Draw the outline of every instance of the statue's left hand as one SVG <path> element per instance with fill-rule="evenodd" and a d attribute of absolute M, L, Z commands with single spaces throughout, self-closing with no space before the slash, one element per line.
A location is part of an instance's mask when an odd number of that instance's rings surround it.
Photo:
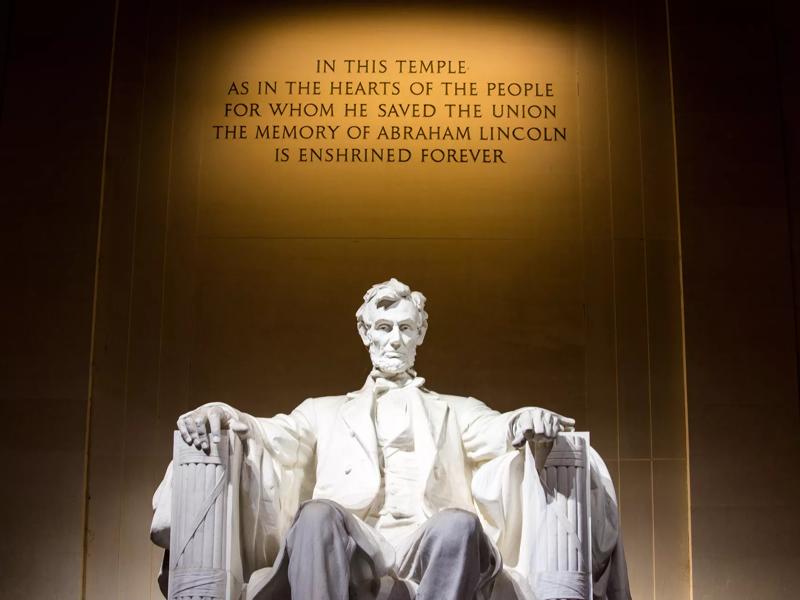
<path fill-rule="evenodd" d="M 559 432 L 574 430 L 575 420 L 541 408 L 530 408 L 520 412 L 516 417 L 512 425 L 512 443 L 514 447 L 520 448 L 528 441 L 543 439 L 553 440 Z"/>

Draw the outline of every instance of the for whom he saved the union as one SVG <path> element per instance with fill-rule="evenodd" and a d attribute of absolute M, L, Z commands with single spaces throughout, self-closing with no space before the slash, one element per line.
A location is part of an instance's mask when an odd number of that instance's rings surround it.
<path fill-rule="evenodd" d="M 554 439 L 574 429 L 574 420 L 541 408 L 528 407 L 501 414 L 474 398 L 433 393 L 413 369 L 417 347 L 423 342 L 428 325 L 424 296 L 395 279 L 371 286 L 356 314 L 359 335 L 369 350 L 373 368 L 360 390 L 343 395 L 307 399 L 289 414 L 258 419 L 223 403 L 209 403 L 180 417 L 177 424 L 185 444 L 208 451 L 226 428 L 239 436 L 243 449 L 238 509 L 242 560 L 246 579 L 250 576 L 248 596 L 260 600 L 347 600 L 351 598 L 441 600 L 535 600 L 593 597 L 608 600 L 628 600 L 630 593 L 618 522 L 617 503 L 609 473 L 599 455 L 587 446 L 591 540 L 584 541 L 591 556 L 591 572 L 546 573 L 548 535 L 553 535 L 543 524 L 548 501 L 547 478 L 535 476 L 540 456 L 530 448 L 551 449 Z M 171 467 L 155 495 L 152 540 L 169 551 Z M 579 537 L 587 532 L 572 528 L 568 534 Z M 566 508 L 558 515 L 569 526 Z"/>

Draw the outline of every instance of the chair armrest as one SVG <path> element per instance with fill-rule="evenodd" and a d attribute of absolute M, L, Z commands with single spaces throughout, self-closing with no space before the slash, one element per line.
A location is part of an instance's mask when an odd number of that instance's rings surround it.
<path fill-rule="evenodd" d="M 537 557 L 533 586 L 538 598 L 542 600 L 592 600 L 590 467 L 589 462 L 589 434 L 585 432 L 567 432 L 558 435 L 539 473 L 539 477 L 545 491 L 546 507 L 543 526 L 540 531 L 544 536 L 539 541 L 541 551 Z"/>
<path fill-rule="evenodd" d="M 180 433 L 175 431 L 173 446 L 173 467 L 168 600 L 174 600 L 200 597 L 212 600 L 239 600 L 243 589 L 238 517 L 239 485 L 242 449 L 239 437 L 223 430 L 219 443 L 212 445 L 206 452 L 184 443 Z"/>

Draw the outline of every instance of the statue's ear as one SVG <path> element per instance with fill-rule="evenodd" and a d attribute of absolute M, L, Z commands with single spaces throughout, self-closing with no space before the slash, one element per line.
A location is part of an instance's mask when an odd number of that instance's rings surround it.
<path fill-rule="evenodd" d="M 367 334 L 369 326 L 362 320 L 357 321 L 357 329 L 362 341 L 365 346 L 369 346 L 370 340 Z"/>
<path fill-rule="evenodd" d="M 427 332 L 427 325 L 420 328 L 419 335 L 417 343 L 418 346 L 422 345 L 426 334 Z"/>

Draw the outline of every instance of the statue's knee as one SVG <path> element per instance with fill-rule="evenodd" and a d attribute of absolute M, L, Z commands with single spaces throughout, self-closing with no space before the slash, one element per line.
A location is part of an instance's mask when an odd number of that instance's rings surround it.
<path fill-rule="evenodd" d="M 312 500 L 308 502 L 301 508 L 292 527 L 303 531 L 304 536 L 316 537 L 325 540 L 329 540 L 339 529 L 339 524 L 341 520 L 341 516 L 335 508 L 326 502 Z"/>
<path fill-rule="evenodd" d="M 301 522 L 305 525 L 314 526 L 325 527 L 333 523 L 338 516 L 336 509 L 326 502 L 316 500 L 312 500 L 304 504 L 301 508 L 295 522 Z"/>
<path fill-rule="evenodd" d="M 478 516 L 465 510 L 457 509 L 448 509 L 437 514 L 431 524 L 432 529 L 437 538 L 446 543 L 454 543 L 459 544 L 473 540 L 482 533 L 482 529 Z"/>

